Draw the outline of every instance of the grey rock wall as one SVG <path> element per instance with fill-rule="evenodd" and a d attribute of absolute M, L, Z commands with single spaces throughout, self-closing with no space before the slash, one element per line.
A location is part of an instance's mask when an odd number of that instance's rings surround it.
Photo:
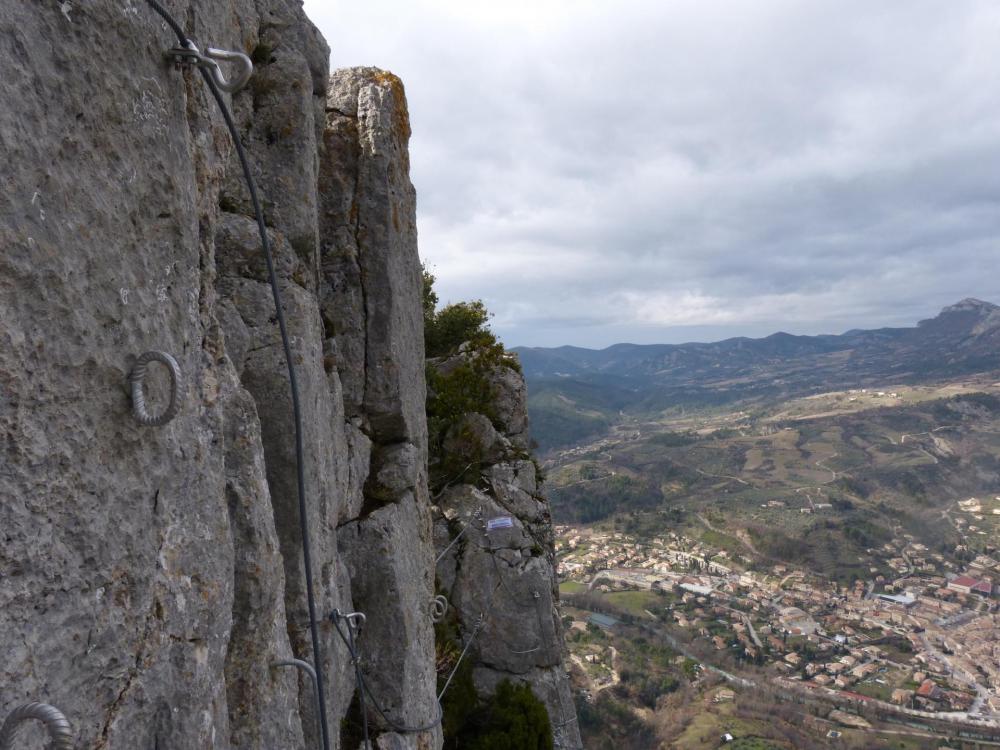
<path fill-rule="evenodd" d="M 534 463 L 526 458 L 529 445 L 526 390 L 522 374 L 504 365 L 491 371 L 493 421 L 480 414 L 468 414 L 443 437 L 444 452 L 460 465 L 475 461 L 480 467 L 475 482 L 446 485 L 435 499 L 435 542 L 440 558 L 437 564 L 438 585 L 455 611 L 463 643 L 472 643 L 469 653 L 474 662 L 473 681 L 480 694 L 491 694 L 502 680 L 527 683 L 546 706 L 553 727 L 555 746 L 566 750 L 582 748 L 568 677 L 563 663 L 564 643 L 558 608 L 558 589 L 549 506 L 541 490 Z M 441 372 L 448 372 L 462 355 L 435 364 Z M 511 527 L 489 529 L 491 519 L 510 518 Z"/>
<path fill-rule="evenodd" d="M 162 58 L 173 37 L 141 0 L 93 0 L 69 3 L 4 0 L 0 2 L 0 179 L 0 715 L 28 700 L 52 702 L 71 718 L 81 748 L 296 748 L 317 746 L 311 689 L 295 670 L 269 667 L 278 658 L 311 658 L 295 486 L 295 453 L 287 377 L 257 235 L 228 134 L 198 74 L 174 71 Z M 306 478 L 319 612 L 360 609 L 369 617 L 360 641 L 373 692 L 397 723 L 422 724 L 436 716 L 433 634 L 427 608 L 433 593 L 433 544 L 427 488 L 419 265 L 406 151 L 409 127 L 399 80 L 374 68 L 337 72 L 328 80 L 326 44 L 293 0 L 169 0 L 166 4 L 198 43 L 252 52 L 258 67 L 248 88 L 232 97 L 232 108 L 255 167 L 273 240 L 305 411 Z M 131 416 L 126 380 L 136 356 L 152 348 L 172 353 L 185 373 L 179 417 L 163 428 L 140 427 Z M 355 686 L 348 657 L 329 623 L 321 625 L 334 747 Z M 440 746 L 440 731 L 398 734 L 376 725 L 381 747 L 431 748 Z"/>

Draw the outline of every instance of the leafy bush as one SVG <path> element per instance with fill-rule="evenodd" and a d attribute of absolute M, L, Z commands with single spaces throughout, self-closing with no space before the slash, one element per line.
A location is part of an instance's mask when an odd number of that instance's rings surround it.
<path fill-rule="evenodd" d="M 487 416 L 497 427 L 496 398 L 490 376 L 502 367 L 520 370 L 517 359 L 506 354 L 503 346 L 487 326 L 490 315 L 481 301 L 454 303 L 437 311 L 438 296 L 433 289 L 434 276 L 423 269 L 423 309 L 426 353 L 429 358 L 445 358 L 463 351 L 460 361 L 450 362 L 446 369 L 430 363 L 426 369 L 427 393 L 426 410 L 427 414 L 432 488 L 437 489 L 449 482 L 461 481 L 466 472 L 477 473 L 479 468 L 474 462 L 470 467 L 468 460 L 445 455 L 443 441 L 450 428 L 458 423 L 466 414 L 477 413 Z"/>
<path fill-rule="evenodd" d="M 494 694 L 487 699 L 478 701 L 473 709 L 462 717 L 447 716 L 445 747 L 466 750 L 553 750 L 553 737 L 551 723 L 545 707 L 527 684 L 513 684 L 507 679 L 498 685 Z M 460 718 L 457 728 L 453 728 Z"/>
<path fill-rule="evenodd" d="M 501 367 L 508 366 L 509 360 L 502 345 L 494 339 L 482 337 L 467 349 L 461 361 L 444 373 L 432 364 L 428 364 L 426 373 L 427 385 L 427 397 L 426 408 L 432 485 L 436 488 L 444 483 L 459 481 L 466 470 L 476 473 L 479 469 L 478 465 L 469 466 L 467 458 L 447 455 L 443 447 L 445 437 L 450 429 L 461 421 L 466 414 L 477 413 L 484 415 L 497 426 L 497 416 L 494 402 L 495 396 L 489 375 Z"/>
<path fill-rule="evenodd" d="M 659 745 L 655 732 L 626 706 L 614 700 L 604 691 L 591 703 L 579 695 L 575 696 L 578 720 L 585 747 L 601 750 L 646 750 Z"/>
<path fill-rule="evenodd" d="M 425 267 L 422 271 L 423 285 L 423 306 L 425 353 L 428 358 L 446 357 L 456 353 L 464 343 L 473 342 L 478 345 L 497 344 L 497 339 L 488 329 L 487 324 L 491 316 L 481 300 L 449 304 L 437 311 L 438 296 L 433 288 L 435 278 Z"/>
<path fill-rule="evenodd" d="M 456 353 L 461 345 L 471 340 L 478 339 L 485 335 L 496 340 L 485 328 L 490 316 L 481 300 L 476 300 L 469 302 L 460 302 L 447 305 L 435 314 L 429 326 L 425 326 L 425 349 L 428 357 L 441 357 Z"/>
<path fill-rule="evenodd" d="M 479 475 L 483 458 L 474 447 L 479 445 L 471 427 L 467 440 L 464 431 L 457 435 L 460 445 L 469 449 L 461 456 L 445 451 L 446 436 L 469 414 L 481 414 L 499 428 L 493 378 L 501 368 L 521 369 L 516 359 L 506 354 L 503 346 L 487 326 L 490 315 L 481 301 L 452 303 L 438 310 L 438 297 L 433 288 L 434 276 L 423 268 L 423 309 L 426 356 L 440 361 L 426 365 L 429 456 L 432 491 L 439 492 L 444 486 Z M 473 660 L 462 660 L 442 701 L 444 748 L 455 750 L 553 750 L 552 727 L 544 705 L 526 684 L 499 683 L 493 695 L 483 698 L 477 694 L 473 680 Z M 460 659 L 458 625 L 453 615 L 435 627 L 436 655 L 441 683 Z M 532 553 L 543 554 L 540 546 Z"/>

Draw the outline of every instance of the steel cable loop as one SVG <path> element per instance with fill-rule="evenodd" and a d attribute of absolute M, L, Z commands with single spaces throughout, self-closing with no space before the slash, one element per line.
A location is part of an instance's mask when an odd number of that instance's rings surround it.
<path fill-rule="evenodd" d="M 0 750 L 14 750 L 18 733 L 24 722 L 31 720 L 37 720 L 44 723 L 51 739 L 53 750 L 73 750 L 74 742 L 72 727 L 63 713 L 53 706 L 45 703 L 32 702 L 17 707 L 9 714 L 0 730 Z"/>
<path fill-rule="evenodd" d="M 236 150 L 255 214 L 268 273 L 288 374 L 293 408 L 299 521 L 303 552 L 303 559 L 314 666 L 317 674 L 316 688 L 321 708 L 319 713 L 322 745 L 325 750 L 330 750 L 330 738 L 326 712 L 325 683 L 322 666 L 323 661 L 317 621 L 305 491 L 304 454 L 301 408 L 298 384 L 281 296 L 261 205 L 247 155 L 232 115 L 210 71 L 203 67 L 198 67 L 200 72 L 220 110 Z M 172 29 L 182 47 L 187 47 L 189 41 L 182 28 L 157 0 L 145 0 L 149 5 Z"/>
<path fill-rule="evenodd" d="M 174 419 L 180 410 L 180 394 L 183 389 L 183 382 L 181 370 L 176 360 L 168 353 L 157 351 L 148 351 L 140 356 L 137 360 L 130 375 L 131 389 L 134 416 L 141 425 L 153 427 L 165 425 Z M 170 376 L 170 393 L 168 407 L 159 415 L 151 415 L 147 410 L 143 388 L 144 380 L 151 362 L 159 362 L 166 366 Z"/>
<path fill-rule="evenodd" d="M 541 642 L 540 640 L 538 645 L 531 649 L 518 651 L 519 650 L 510 650 L 509 653 L 515 655 L 524 655 L 537 652 L 537 651 L 541 650 Z"/>

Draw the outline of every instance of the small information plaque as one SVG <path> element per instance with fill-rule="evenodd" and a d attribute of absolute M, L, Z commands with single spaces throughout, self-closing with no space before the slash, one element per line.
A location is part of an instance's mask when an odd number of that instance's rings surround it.
<path fill-rule="evenodd" d="M 506 528 L 513 528 L 513 519 L 509 516 L 501 516 L 488 520 L 487 525 L 487 531 Z"/>

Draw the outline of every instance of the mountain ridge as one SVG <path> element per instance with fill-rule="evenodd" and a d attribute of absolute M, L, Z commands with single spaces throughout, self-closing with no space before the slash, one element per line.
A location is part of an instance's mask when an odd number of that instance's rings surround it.
<path fill-rule="evenodd" d="M 927 331 L 979 337 L 1000 334 L 1000 306 L 974 298 L 967 298 L 945 307 L 934 317 L 918 321 L 914 327 L 886 327 L 871 329 L 852 329 L 840 334 L 798 335 L 780 331 L 758 338 L 739 336 L 711 342 L 687 342 L 679 344 L 637 344 L 622 342 L 598 349 L 567 345 L 555 347 L 516 347 L 511 350 L 518 354 L 527 375 L 533 377 L 570 374 L 554 368 L 555 363 L 574 368 L 607 371 L 613 362 L 612 356 L 621 353 L 639 353 L 655 356 L 692 350 L 772 349 L 775 354 L 791 354 L 786 348 L 796 344 L 814 349 L 851 348 L 868 339 L 889 338 L 903 338 Z M 787 347 L 780 349 L 782 343 Z"/>
<path fill-rule="evenodd" d="M 833 389 L 940 381 L 976 373 L 1000 371 L 1000 306 L 968 297 L 911 327 L 852 330 L 844 333 L 807 336 L 778 332 L 762 338 L 736 337 L 715 342 L 679 344 L 616 344 L 597 351 L 580 347 L 516 348 L 529 386 L 529 403 L 536 438 L 544 449 L 573 441 L 574 434 L 594 434 L 603 431 L 623 414 L 642 415 L 677 407 L 716 405 L 807 395 Z"/>

